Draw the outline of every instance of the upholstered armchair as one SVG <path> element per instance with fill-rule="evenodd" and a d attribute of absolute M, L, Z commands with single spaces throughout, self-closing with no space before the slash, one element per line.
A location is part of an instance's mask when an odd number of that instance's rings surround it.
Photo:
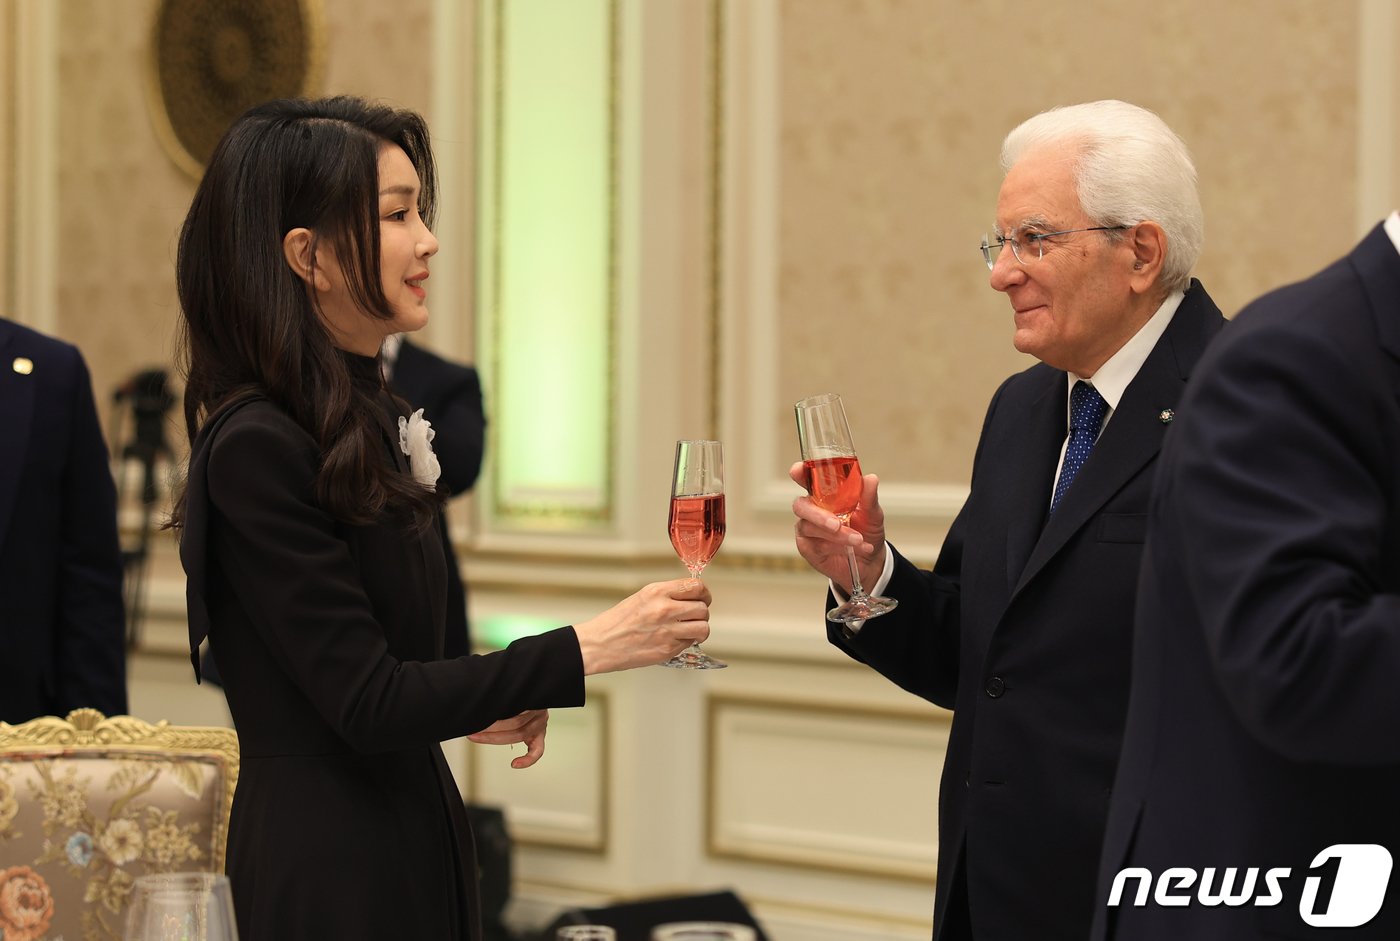
<path fill-rule="evenodd" d="M 232 729 L 151 724 L 130 716 L 105 717 L 94 709 L 79 709 L 64 718 L 46 717 L 13 726 L 0 722 L 0 937 L 5 941 L 108 941 L 121 937 L 126 906 L 135 877 L 149 873 L 223 870 L 228 818 L 239 767 L 237 740 Z"/>

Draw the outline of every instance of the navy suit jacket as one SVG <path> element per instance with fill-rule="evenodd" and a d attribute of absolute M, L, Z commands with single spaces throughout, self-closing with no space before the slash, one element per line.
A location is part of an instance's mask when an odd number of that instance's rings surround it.
<path fill-rule="evenodd" d="M 1321 937 L 1299 913 L 1307 877 L 1319 878 L 1313 918 L 1362 874 L 1347 860 L 1310 870 L 1316 856 L 1335 844 L 1379 844 L 1400 855 L 1400 254 L 1379 227 L 1349 255 L 1310 279 L 1266 295 L 1246 308 L 1206 356 L 1182 401 L 1181 417 L 1164 451 L 1142 573 L 1129 714 L 1099 879 L 1095 936 L 1137 941 Z M 1195 869 L 1194 884 L 1166 894 L 1191 898 L 1186 904 L 1134 903 L 1138 879 L 1127 884 L 1130 905 L 1106 906 L 1115 874 L 1126 866 L 1148 869 L 1154 877 L 1171 867 Z M 1400 937 L 1400 879 L 1391 877 L 1388 903 L 1370 923 L 1339 933 L 1349 939 Z M 1205 868 L 1213 868 L 1213 893 L 1234 866 L 1236 895 L 1255 866 L 1257 885 L 1243 905 L 1202 905 L 1198 897 Z M 1288 868 L 1278 905 L 1255 905 L 1269 868 Z"/>
<path fill-rule="evenodd" d="M 934 935 L 941 929 L 956 866 L 965 866 L 971 922 L 978 939 L 1083 941 L 1090 927 L 1097 864 L 1126 707 L 1132 616 L 1152 472 L 1165 432 L 1164 411 L 1175 408 L 1193 364 L 1225 321 L 1198 281 L 1193 282 L 1171 322 L 1127 389 L 1093 450 L 1054 514 L 1046 518 L 1060 449 L 1066 434 L 1066 374 L 1041 363 L 1005 381 L 990 404 L 974 462 L 970 496 L 951 528 L 932 573 L 899 557 L 886 593 L 900 599 L 896 611 L 868 622 L 853 640 L 831 625 L 830 640 L 910 691 L 955 711 L 940 791 L 939 866 Z"/>
<path fill-rule="evenodd" d="M 0 447 L 0 721 L 16 723 L 43 715 L 64 715 L 75 707 L 94 707 L 110 715 L 127 712 L 122 566 L 116 527 L 116 495 L 86 367 L 77 348 L 0 318 L 0 438 L 6 443 Z"/>

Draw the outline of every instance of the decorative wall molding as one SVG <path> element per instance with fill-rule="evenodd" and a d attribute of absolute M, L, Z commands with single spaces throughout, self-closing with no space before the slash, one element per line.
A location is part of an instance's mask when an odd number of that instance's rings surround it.
<path fill-rule="evenodd" d="M 777 0 L 727 0 L 717 5 L 724 15 L 718 28 L 724 41 L 714 60 L 724 68 L 724 84 L 716 109 L 720 145 L 717 149 L 716 257 L 719 327 L 723 355 L 719 373 L 736 378 L 719 392 L 723 437 L 741 440 L 746 456 L 742 465 L 753 511 L 787 520 L 796 491 L 786 472 L 796 451 L 795 430 L 790 438 L 775 437 L 770 423 L 759 416 L 791 415 L 793 403 L 780 401 L 776 379 L 782 341 L 778 323 L 778 223 L 782 198 L 781 161 L 781 8 Z M 913 483 L 888 482 L 881 485 L 881 505 L 907 520 L 947 525 L 965 502 L 969 490 L 963 482 Z"/>
<path fill-rule="evenodd" d="M 57 333 L 57 247 L 59 242 L 58 145 L 58 118 L 60 111 L 58 52 L 59 5 L 45 0 L 15 0 L 14 19 L 14 177 L 10 203 L 15 226 L 8 234 L 12 247 L 12 307 L 4 314 L 48 334 Z"/>
<path fill-rule="evenodd" d="M 481 364 L 494 414 L 488 429 L 488 467 L 477 487 L 486 495 L 489 527 L 531 532 L 609 530 L 616 508 L 618 278 L 619 88 L 621 79 L 618 0 L 574 0 L 566 5 L 514 4 L 493 0 L 480 3 L 479 179 L 477 299 L 486 356 Z M 558 94 L 570 84 L 550 79 L 542 61 L 552 55 L 557 73 L 582 86 L 573 89 L 581 100 L 560 106 Z M 567 28 L 577 34 L 562 42 L 557 16 L 572 15 Z"/>
<path fill-rule="evenodd" d="M 525 845 L 606 855 L 609 847 L 609 803 L 614 777 L 611 765 L 613 754 L 609 694 L 590 686 L 587 709 L 551 710 L 546 759 L 524 773 L 510 767 L 510 760 L 521 752 L 501 747 L 475 746 L 468 750 L 467 796 L 475 802 L 509 807 L 509 828 L 515 842 Z"/>
<path fill-rule="evenodd" d="M 950 714 L 931 715 L 925 710 L 881 709 L 848 702 L 715 696 L 709 700 L 707 850 L 717 857 L 830 872 L 885 876 L 932 884 L 937 872 L 936 837 L 937 785 L 951 722 Z M 886 806 L 900 809 L 897 814 L 882 814 L 868 796 L 877 795 Z M 908 807 L 924 807 L 923 819 L 910 819 Z"/>
<path fill-rule="evenodd" d="M 1359 98 L 1358 105 L 1357 229 L 1360 234 L 1374 226 L 1380 218 L 1400 205 L 1400 94 L 1396 88 L 1400 75 L 1396 65 L 1397 48 L 1400 44 L 1400 14 L 1392 0 L 1359 0 L 1361 21 L 1360 49 L 1357 57 Z"/>

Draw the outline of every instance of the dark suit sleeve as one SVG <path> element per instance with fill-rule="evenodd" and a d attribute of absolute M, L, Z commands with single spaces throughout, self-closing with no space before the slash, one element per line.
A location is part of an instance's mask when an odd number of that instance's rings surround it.
<path fill-rule="evenodd" d="M 363 587 L 348 544 L 337 535 L 336 523 L 314 500 L 312 489 L 317 457 L 312 441 L 288 419 L 268 419 L 268 411 L 248 408 L 226 424 L 214 442 L 208 465 L 208 496 L 219 514 L 218 566 L 276 661 L 329 725 L 354 748 L 368 752 L 402 747 L 405 742 L 439 741 L 480 730 L 495 721 L 531 709 L 579 705 L 584 701 L 582 656 L 572 627 L 518 640 L 504 650 L 488 655 L 427 662 L 401 661 L 392 656 Z"/>
<path fill-rule="evenodd" d="M 896 610 L 867 622 L 854 638 L 844 639 L 839 625 L 828 622 L 828 638 L 852 657 L 867 664 L 904 689 L 946 708 L 953 708 L 956 693 L 959 656 L 959 598 L 956 577 L 947 577 L 950 569 L 955 571 L 961 544 L 958 523 L 954 524 L 933 572 L 923 571 L 894 551 L 894 572 L 884 594 L 900 600 Z M 835 598 L 828 596 L 828 609 L 836 604 Z"/>
<path fill-rule="evenodd" d="M 961 595 L 961 570 L 967 529 L 972 524 L 969 499 L 951 525 L 932 572 L 921 570 L 894 550 L 894 569 L 884 594 L 900 601 L 896 610 L 866 622 L 855 638 L 844 638 L 841 626 L 828 622 L 828 639 L 855 659 L 865 662 L 904 689 L 949 710 L 955 707 L 960 661 L 962 620 Z M 998 389 L 988 408 L 974 460 L 973 487 L 977 486 L 982 449 L 1009 380 Z M 828 609 L 837 603 L 829 594 Z"/>
<path fill-rule="evenodd" d="M 1153 525 L 1163 527 L 1166 551 L 1175 553 L 1203 626 L 1218 685 L 1242 723 L 1262 743 L 1292 760 L 1368 764 L 1400 762 L 1400 597 L 1392 592 L 1397 576 L 1392 444 L 1400 434 L 1392 389 L 1367 378 L 1354 360 L 1333 345 L 1285 329 L 1229 343 L 1183 406 L 1187 411 L 1161 482 Z"/>
<path fill-rule="evenodd" d="M 127 712 L 125 661 L 125 624 L 122 591 L 122 565 L 117 534 L 115 489 L 106 448 L 97 417 L 88 371 L 79 354 L 73 349 L 71 368 L 69 446 L 63 477 L 61 571 L 58 592 L 58 614 L 54 633 L 58 715 L 79 707 L 93 707 L 111 716 Z"/>

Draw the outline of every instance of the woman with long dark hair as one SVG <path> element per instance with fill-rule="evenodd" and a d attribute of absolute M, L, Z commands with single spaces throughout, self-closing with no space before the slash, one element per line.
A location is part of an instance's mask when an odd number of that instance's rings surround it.
<path fill-rule="evenodd" d="M 192 660 L 206 635 L 218 663 L 240 741 L 241 771 L 230 828 L 228 862 L 240 932 L 257 941 L 281 938 L 480 938 L 475 860 L 464 809 L 438 742 L 468 734 L 477 742 L 528 745 L 512 765 L 527 768 L 542 755 L 548 708 L 583 704 L 585 675 L 659 663 L 708 635 L 708 591 L 687 579 L 650 585 L 599 616 L 472 657 L 444 632 L 445 567 L 431 428 L 384 389 L 377 358 L 384 336 L 425 325 L 435 176 L 427 129 L 418 115 L 349 98 L 276 101 L 253 108 L 230 128 L 212 157 L 181 231 L 177 263 L 190 468 L 172 513 L 186 573 Z"/>

